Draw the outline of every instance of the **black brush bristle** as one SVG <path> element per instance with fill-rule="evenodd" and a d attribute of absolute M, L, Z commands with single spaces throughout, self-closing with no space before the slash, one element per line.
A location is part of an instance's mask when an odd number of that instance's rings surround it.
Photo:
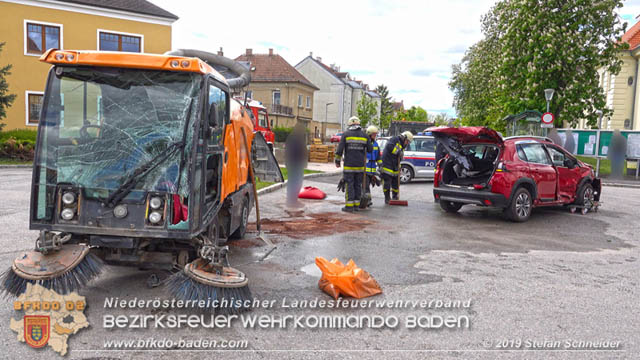
<path fill-rule="evenodd" d="M 170 276 L 164 283 L 169 293 L 179 300 L 206 301 L 210 301 L 211 304 L 220 304 L 216 307 L 210 306 L 209 311 L 222 314 L 235 314 L 250 310 L 251 306 L 244 306 L 254 300 L 248 285 L 241 287 L 232 288 L 228 287 L 217 287 L 200 283 L 194 280 L 182 271 Z"/>
<path fill-rule="evenodd" d="M 38 284 L 48 289 L 53 290 L 59 294 L 64 295 L 78 290 L 100 274 L 104 265 L 102 260 L 92 253 L 88 253 L 85 257 L 76 267 L 67 271 L 60 276 L 45 280 L 30 280 L 22 278 L 15 273 L 11 268 L 1 275 L 2 289 L 0 289 L 5 298 L 9 296 L 18 296 L 26 291 L 27 283 Z"/>

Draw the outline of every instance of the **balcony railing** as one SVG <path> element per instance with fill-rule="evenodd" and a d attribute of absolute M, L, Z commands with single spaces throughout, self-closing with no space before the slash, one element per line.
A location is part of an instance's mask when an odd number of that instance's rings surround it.
<path fill-rule="evenodd" d="M 279 104 L 272 104 L 270 108 L 270 113 L 277 114 L 293 116 L 293 109 L 290 107 Z"/>

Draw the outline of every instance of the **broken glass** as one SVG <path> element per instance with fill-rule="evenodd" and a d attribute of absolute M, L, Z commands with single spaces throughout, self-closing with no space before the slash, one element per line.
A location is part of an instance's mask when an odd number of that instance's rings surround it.
<path fill-rule="evenodd" d="M 199 92 L 201 75 L 187 72 L 175 72 L 135 69 L 109 68 L 57 67 L 47 92 L 45 103 L 45 118 L 43 124 L 43 143 L 40 147 L 40 165 L 47 169 L 46 184 L 50 186 L 65 183 L 84 188 L 87 196 L 92 197 L 106 198 L 137 170 L 176 144 L 185 141 L 185 146 L 176 151 L 167 151 L 170 155 L 137 181 L 128 197 L 141 199 L 148 190 L 173 193 L 185 197 L 189 196 L 188 160 L 191 152 L 194 126 L 198 112 Z"/>

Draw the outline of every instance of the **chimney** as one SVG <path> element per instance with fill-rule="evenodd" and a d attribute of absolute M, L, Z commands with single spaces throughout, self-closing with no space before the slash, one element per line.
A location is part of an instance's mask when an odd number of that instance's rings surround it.
<path fill-rule="evenodd" d="M 224 56 L 223 49 L 221 46 L 219 50 L 217 53 L 217 55 L 222 56 Z"/>
<path fill-rule="evenodd" d="M 320 57 L 316 57 L 316 59 L 318 62 L 322 62 L 322 58 Z"/>
<path fill-rule="evenodd" d="M 312 59 L 313 57 L 313 52 L 310 52 L 309 55 Z"/>
<path fill-rule="evenodd" d="M 269 56 L 273 56 L 273 48 L 269 48 Z"/>
<path fill-rule="evenodd" d="M 251 56 L 252 54 L 252 49 L 248 48 L 247 50 L 246 48 L 246 56 Z"/>

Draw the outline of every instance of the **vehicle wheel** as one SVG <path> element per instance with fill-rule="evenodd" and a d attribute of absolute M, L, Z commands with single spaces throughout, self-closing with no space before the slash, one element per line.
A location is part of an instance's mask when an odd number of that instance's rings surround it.
<path fill-rule="evenodd" d="M 463 205 L 462 203 L 447 201 L 440 200 L 439 204 L 444 211 L 450 213 L 454 213 L 458 212 Z"/>
<path fill-rule="evenodd" d="M 531 214 L 533 202 L 530 192 L 525 188 L 519 188 L 515 193 L 513 197 L 510 205 L 505 210 L 507 217 L 516 222 L 523 222 L 528 220 Z"/>
<path fill-rule="evenodd" d="M 410 167 L 406 165 L 402 165 L 400 171 L 400 183 L 407 183 L 411 181 L 411 180 L 414 176 L 413 171 Z"/>
<path fill-rule="evenodd" d="M 577 205 L 584 206 L 589 208 L 593 205 L 594 199 L 594 190 L 591 184 L 586 183 L 579 189 L 576 195 L 575 204 Z"/>
<path fill-rule="evenodd" d="M 239 226 L 236 230 L 231 236 L 231 238 L 238 239 L 243 238 L 246 232 L 247 228 L 249 213 L 249 199 L 245 196 L 242 204 L 241 215 L 241 221 Z"/>

